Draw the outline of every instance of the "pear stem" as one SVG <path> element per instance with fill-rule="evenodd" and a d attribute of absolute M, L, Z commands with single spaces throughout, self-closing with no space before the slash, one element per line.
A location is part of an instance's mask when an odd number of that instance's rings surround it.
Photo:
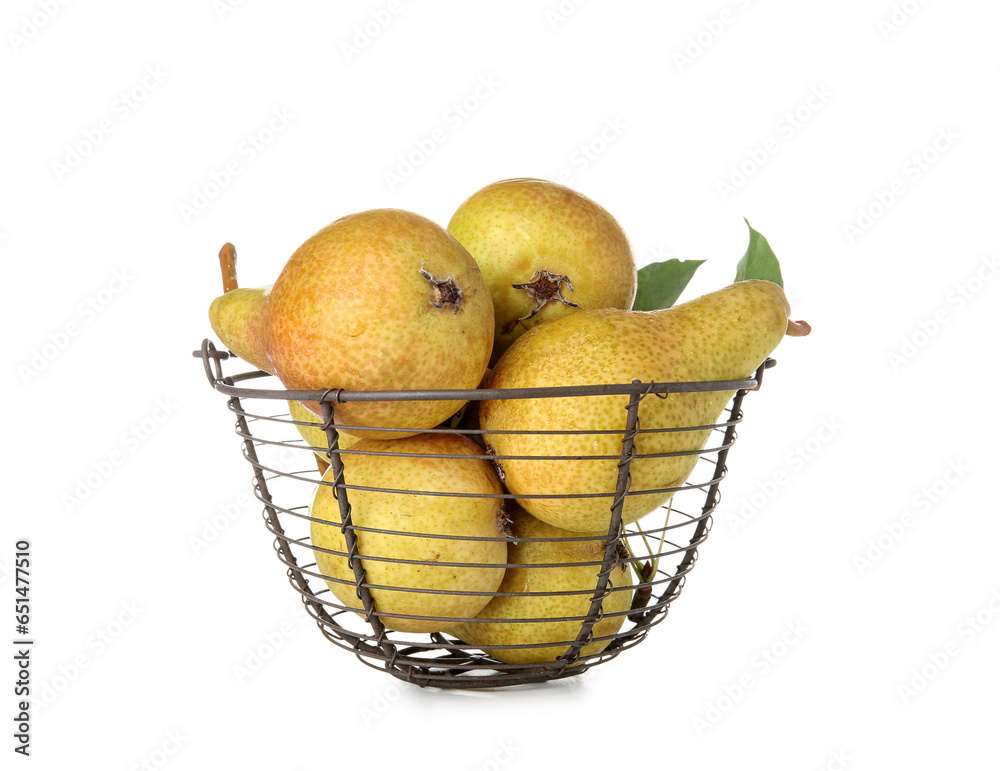
<path fill-rule="evenodd" d="M 801 337 L 809 335 L 811 331 L 811 327 L 806 321 L 797 321 L 789 320 L 788 322 L 786 334 L 789 336 L 794 336 Z"/>
<path fill-rule="evenodd" d="M 223 282 L 223 293 L 227 293 L 238 288 L 236 269 L 236 261 L 237 257 L 235 248 L 233 244 L 226 242 L 219 252 L 219 258 Z"/>

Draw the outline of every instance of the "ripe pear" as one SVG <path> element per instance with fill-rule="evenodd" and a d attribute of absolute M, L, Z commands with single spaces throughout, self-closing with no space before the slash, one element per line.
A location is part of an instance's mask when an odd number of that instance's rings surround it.
<path fill-rule="evenodd" d="M 291 256 L 270 292 L 267 317 L 267 351 L 282 383 L 289 389 L 316 390 L 335 388 L 354 390 L 469 389 L 476 388 L 487 366 L 493 339 L 493 311 L 488 289 L 473 257 L 446 231 L 422 216 L 399 210 L 383 208 L 343 217 L 315 234 Z M 399 401 L 391 402 L 349 402 L 335 406 L 336 422 L 343 425 L 408 428 L 416 432 L 436 426 L 462 407 L 463 401 Z M 359 436 L 382 439 L 401 438 L 411 434 L 353 431 Z"/>
<path fill-rule="evenodd" d="M 522 336 L 498 362 L 487 385 L 493 389 L 643 382 L 683 382 L 743 379 L 751 375 L 786 334 L 806 334 L 809 325 L 789 321 L 789 306 L 781 287 L 768 281 L 747 280 L 666 310 L 642 312 L 609 309 L 581 311 L 539 326 Z M 606 498 L 524 498 L 517 501 L 534 516 L 554 526 L 581 532 L 606 531 L 609 526 L 629 396 L 488 400 L 480 405 L 480 423 L 485 431 L 565 430 L 605 430 L 607 434 L 485 434 L 487 444 L 499 456 L 611 456 L 611 459 L 497 459 L 506 485 L 513 495 L 606 494 Z M 710 429 L 690 431 L 665 431 L 637 434 L 631 467 L 631 491 L 658 491 L 624 498 L 623 522 L 633 522 L 664 503 L 674 494 L 663 489 L 681 487 L 693 469 L 711 433 Z M 664 399 L 649 395 L 639 404 L 640 429 L 674 429 L 715 424 L 734 391 L 673 393 Z"/>
<path fill-rule="evenodd" d="M 325 227 L 297 248 L 270 289 L 244 290 L 236 288 L 234 260 L 228 272 L 223 261 L 225 294 L 213 302 L 210 312 L 213 328 L 230 349 L 262 370 L 276 375 L 288 389 L 318 391 L 331 389 L 370 390 L 474 389 L 480 382 L 492 350 L 494 320 L 490 294 L 475 259 L 449 233 L 423 216 L 395 209 L 379 209 L 347 216 Z M 438 425 L 465 404 L 461 400 L 423 401 L 345 402 L 334 407 L 337 425 L 413 429 L 400 432 L 352 431 L 359 436 L 384 439 L 406 437 Z M 316 416 L 320 414 L 318 403 L 305 403 Z"/>
<path fill-rule="evenodd" d="M 507 569 L 497 595 L 475 618 L 482 620 L 504 620 L 499 622 L 466 622 L 445 630 L 467 643 L 484 648 L 485 652 L 502 662 L 516 664 L 551 662 L 566 651 L 576 638 L 589 611 L 603 557 L 607 533 L 592 533 L 589 538 L 546 524 L 515 507 L 510 527 L 516 541 L 509 546 Z M 603 618 L 593 626 L 594 641 L 581 648 L 581 656 L 595 655 L 604 649 L 622 626 L 632 602 L 632 572 L 628 562 L 619 562 L 612 570 L 609 580 L 609 594 L 602 604 Z M 489 649 L 495 645 L 533 645 L 552 642 L 552 646 L 515 649 Z M 584 540 L 526 540 L 531 539 L 580 539 Z M 563 621 L 547 620 L 557 618 L 575 618 Z M 564 563 L 595 563 L 589 565 Z"/>
<path fill-rule="evenodd" d="M 613 216 L 592 200 L 562 185 L 538 179 L 512 179 L 493 183 L 475 193 L 460 206 L 449 222 L 448 231 L 473 254 L 483 273 L 492 295 L 496 321 L 493 362 L 522 334 L 534 326 L 581 308 L 630 308 L 635 297 L 637 278 L 635 261 L 627 237 Z"/>
<path fill-rule="evenodd" d="M 438 632 L 460 620 L 474 617 L 492 598 L 503 577 L 507 552 L 502 499 L 381 492 L 369 489 L 349 489 L 348 494 L 355 528 L 360 556 L 376 609 L 386 627 L 403 632 Z M 472 441 L 455 434 L 423 434 L 389 442 L 363 438 L 351 451 L 442 455 L 448 457 L 419 457 L 343 454 L 345 483 L 352 486 L 499 496 L 503 488 L 488 460 L 467 457 L 484 454 Z M 310 505 L 311 535 L 318 567 L 336 598 L 347 607 L 360 610 L 363 606 L 356 593 L 354 573 L 349 563 L 338 503 L 330 486 L 319 486 Z M 322 479 L 333 482 L 332 469 Z M 335 550 L 339 554 L 328 554 L 317 549 Z M 427 534 L 452 537 L 421 537 Z"/>
<path fill-rule="evenodd" d="M 270 287 L 246 289 L 236 287 L 236 252 L 233 244 L 227 243 L 221 248 L 219 256 L 224 278 L 224 294 L 216 298 L 210 305 L 209 316 L 212 329 L 227 348 L 248 363 L 270 374 L 275 374 L 264 345 L 264 329 L 269 291 Z"/>
<path fill-rule="evenodd" d="M 305 405 L 296 401 L 287 401 L 289 412 L 297 430 L 308 447 L 328 447 L 328 438 L 321 419 L 316 417 Z M 358 438 L 339 430 L 338 435 L 338 446 L 342 449 L 348 449 L 358 442 Z M 325 471 L 325 466 L 328 466 L 328 457 L 327 452 L 317 452 L 315 454 L 320 463 L 321 470 Z"/>

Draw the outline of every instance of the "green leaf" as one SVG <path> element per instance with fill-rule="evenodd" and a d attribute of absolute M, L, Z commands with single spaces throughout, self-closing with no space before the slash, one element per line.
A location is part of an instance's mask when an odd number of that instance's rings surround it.
<path fill-rule="evenodd" d="M 750 234 L 750 238 L 746 253 L 738 263 L 735 281 L 742 281 L 752 279 L 768 280 L 784 288 L 779 263 L 765 237 L 751 227 L 745 218 Z"/>
<path fill-rule="evenodd" d="M 650 311 L 670 307 L 674 304 L 704 260 L 684 260 L 672 259 L 645 266 L 638 271 L 638 283 L 636 296 L 631 310 L 642 311 Z"/>

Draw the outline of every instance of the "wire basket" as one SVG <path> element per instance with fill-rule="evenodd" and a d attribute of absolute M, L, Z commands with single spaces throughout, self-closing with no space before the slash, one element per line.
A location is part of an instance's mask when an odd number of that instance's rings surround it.
<path fill-rule="evenodd" d="M 221 362 L 233 356 L 205 340 L 193 356 L 201 358 L 210 385 L 227 396 L 247 461 L 252 465 L 254 493 L 263 505 L 263 517 L 290 582 L 328 640 L 354 653 L 363 663 L 419 686 L 468 689 L 526 684 L 576 676 L 638 644 L 664 618 L 683 587 L 710 529 L 729 452 L 736 439 L 746 392 L 760 388 L 764 370 L 776 364 L 772 358 L 762 364 L 751 379 L 729 381 L 615 384 L 521 389 L 414 391 L 343 391 L 310 392 L 282 390 L 277 379 L 258 370 L 224 377 Z M 611 395 L 620 397 L 627 416 L 624 431 L 609 432 L 621 438 L 621 455 L 601 458 L 618 463 L 615 492 L 536 497 L 605 498 L 611 513 L 608 532 L 525 537 L 509 531 L 488 538 L 359 526 L 352 519 L 351 497 L 370 492 L 454 498 L 497 499 L 509 509 L 525 498 L 500 487 L 490 495 L 407 488 L 367 487 L 345 483 L 344 461 L 358 452 L 340 448 L 340 435 L 334 424 L 334 405 L 351 401 L 468 400 L 471 408 L 484 399 L 561 399 Z M 704 448 L 669 454 L 695 456 L 694 469 L 682 484 L 658 491 L 672 494 L 669 503 L 627 525 L 622 525 L 624 501 L 633 494 L 630 470 L 637 436 L 666 431 L 709 430 Z M 562 602 L 572 615 L 529 614 L 504 621 L 507 636 L 471 645 L 450 628 L 481 630 L 501 622 L 484 614 L 448 616 L 446 629 L 427 632 L 397 631 L 401 618 L 421 623 L 430 617 L 381 611 L 372 596 L 390 589 L 429 604 L 443 597 L 482 597 L 481 602 Z M 440 543 L 504 542 L 512 561 L 516 550 L 562 548 L 577 557 L 555 562 L 451 563 L 387 558 L 363 551 L 357 534 L 439 539 Z M 503 576 L 519 576 L 517 590 L 507 585 L 486 591 L 445 590 L 382 585 L 366 580 L 366 567 L 381 560 L 432 572 L 444 568 L 495 570 Z M 735 392 L 717 424 L 666 429 L 642 428 L 638 416 L 642 400 L 708 392 Z M 295 427 L 309 423 L 291 418 L 285 401 L 319 401 L 324 416 L 311 425 L 325 432 L 326 445 L 307 445 Z M 461 435 L 478 442 L 480 453 L 449 457 L 447 463 L 491 461 L 502 475 L 496 456 L 482 443 L 489 430 L 442 426 L 423 433 Z M 508 573 L 528 568 L 534 571 L 584 571 L 585 585 L 554 589 L 537 580 L 541 572 Z M 343 534 L 343 550 L 314 545 L 309 529 L 320 524 L 335 527 Z M 339 511 L 339 522 L 311 516 L 310 500 L 328 490 Z M 346 560 L 354 581 L 336 578 L 319 563 L 333 558 Z M 594 430 L 536 431 L 526 429 L 518 434 L 595 434 Z M 332 592 L 339 584 L 349 585 L 353 607 Z M 556 463 L 572 463 L 598 456 L 549 458 Z M 260 380 L 279 388 L 245 387 Z M 327 459 L 329 467 L 325 475 L 317 454 Z M 420 454 L 392 453 L 415 458 L 440 457 Z M 544 589 L 531 591 L 532 581 Z M 541 634 L 518 634 L 529 629 Z"/>

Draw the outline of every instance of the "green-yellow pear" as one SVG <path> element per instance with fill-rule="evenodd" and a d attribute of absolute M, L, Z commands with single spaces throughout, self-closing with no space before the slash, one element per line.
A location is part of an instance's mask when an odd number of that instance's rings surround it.
<path fill-rule="evenodd" d="M 808 324 L 789 321 L 789 306 L 781 287 L 768 281 L 746 280 L 664 311 L 638 312 L 607 309 L 581 311 L 539 326 L 522 336 L 498 362 L 487 385 L 490 389 L 628 383 L 636 379 L 648 383 L 730 380 L 748 378 L 787 333 L 800 335 L 808 332 Z M 600 494 L 593 498 L 518 498 L 518 502 L 533 515 L 554 526 L 581 532 L 606 531 L 609 526 L 629 397 L 625 395 L 483 401 L 479 418 L 484 431 L 537 431 L 598 430 L 615 432 L 600 434 L 485 434 L 486 442 L 498 456 L 506 486 L 515 496 Z M 673 493 L 665 490 L 681 486 L 694 468 L 712 430 L 669 430 L 715 424 L 734 391 L 673 393 L 664 399 L 651 395 L 642 400 L 638 413 L 641 430 L 661 429 L 636 435 L 629 492 L 654 491 L 625 497 L 623 522 L 632 522 L 666 502 Z M 611 459 L 506 459 L 502 456 L 607 456 Z"/>
<path fill-rule="evenodd" d="M 507 570 L 496 596 L 476 617 L 482 622 L 466 622 L 445 630 L 465 642 L 483 648 L 488 654 L 505 663 L 520 664 L 551 662 L 567 650 L 576 639 L 589 610 L 598 579 L 607 533 L 589 534 L 590 538 L 548 525 L 514 507 L 510 529 L 517 540 L 509 545 Z M 609 580 L 609 593 L 602 603 L 603 617 L 593 627 L 594 641 L 582 647 L 581 656 L 595 655 L 604 649 L 623 625 L 632 601 L 632 572 L 628 562 L 621 561 L 613 567 Z M 490 646 L 537 645 L 544 643 L 551 646 L 491 650 Z M 560 621 L 550 620 L 559 618 L 576 619 Z"/>
<path fill-rule="evenodd" d="M 614 217 L 594 201 L 562 185 L 538 179 L 512 179 L 493 183 L 473 194 L 455 212 L 448 225 L 449 232 L 470 251 L 479 264 L 491 292 L 496 320 L 493 362 L 518 337 L 533 326 L 582 308 L 630 308 L 635 297 L 637 276 L 634 258 L 626 235 Z"/>
<path fill-rule="evenodd" d="M 236 287 L 236 251 L 232 244 L 228 243 L 221 248 L 219 256 L 224 278 L 224 294 L 216 298 L 210 305 L 209 318 L 213 330 L 227 348 L 245 361 L 261 370 L 274 374 L 274 369 L 266 353 L 264 342 L 264 328 L 269 288 L 259 288 L 245 289 Z"/>
<path fill-rule="evenodd" d="M 505 521 L 501 498 L 461 497 L 348 489 L 348 495 L 362 563 L 376 609 L 386 627 L 403 632 L 433 632 L 474 616 L 488 603 L 503 578 L 507 549 L 503 526 Z M 352 486 L 452 493 L 463 495 L 499 495 L 503 489 L 489 461 L 479 458 L 484 451 L 468 439 L 455 434 L 424 434 L 388 442 L 364 438 L 343 455 L 345 484 Z M 356 594 L 354 573 L 348 561 L 339 507 L 330 486 L 320 485 L 310 506 L 311 538 L 319 571 L 324 575 L 333 595 L 344 605 L 355 610 L 363 607 Z M 404 457 L 351 453 L 435 454 L 446 457 Z M 332 483 L 332 469 L 323 478 Z"/>

